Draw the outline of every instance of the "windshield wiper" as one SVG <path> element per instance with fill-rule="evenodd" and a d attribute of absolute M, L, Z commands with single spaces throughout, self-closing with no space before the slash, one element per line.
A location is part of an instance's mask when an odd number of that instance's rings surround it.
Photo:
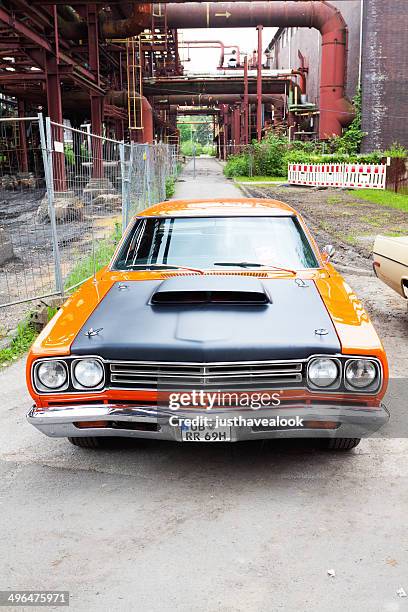
<path fill-rule="evenodd" d="M 227 266 L 247 268 L 272 268 L 277 270 L 282 271 L 288 272 L 294 275 L 298 274 L 295 270 L 267 263 L 251 262 L 242 261 L 240 262 L 214 262 L 213 266 Z"/>
<path fill-rule="evenodd" d="M 199 274 L 204 274 L 203 270 L 196 268 L 176 265 L 174 264 L 169 264 L 151 263 L 149 264 L 131 264 L 126 267 L 126 269 L 147 269 L 145 270 L 152 269 L 165 269 L 184 270 L 198 273 Z"/>

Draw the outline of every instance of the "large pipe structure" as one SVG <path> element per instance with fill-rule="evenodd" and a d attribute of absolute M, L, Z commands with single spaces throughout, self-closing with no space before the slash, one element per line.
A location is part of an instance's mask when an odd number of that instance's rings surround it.
<path fill-rule="evenodd" d="M 131 13 L 128 18 L 116 20 L 106 16 L 103 12 L 99 12 L 99 30 L 103 38 L 125 38 L 135 36 L 141 33 L 145 28 L 149 28 L 151 24 L 151 15 L 152 5 L 147 3 L 133 4 Z M 87 38 L 87 32 L 88 28 L 87 23 L 72 7 L 65 6 L 60 9 L 58 20 L 58 27 L 62 35 L 69 40 L 78 40 Z M 127 12 L 128 3 L 119 3 L 124 5 L 124 12 Z"/>
<path fill-rule="evenodd" d="M 245 95 L 239 94 L 221 94 L 217 95 L 201 94 L 190 95 L 180 94 L 173 94 L 168 96 L 157 96 L 154 98 L 155 104 L 176 104 L 182 106 L 217 106 L 221 104 L 232 104 L 245 101 Z M 270 94 L 262 94 L 262 102 L 266 104 L 274 104 L 280 106 L 284 104 L 281 96 Z M 248 103 L 257 103 L 257 94 L 248 94 Z M 112 95 L 118 105 L 120 104 L 118 96 Z"/>
<path fill-rule="evenodd" d="M 320 109 L 319 138 L 325 139 L 342 133 L 342 127 L 348 125 L 354 117 L 353 107 L 345 96 L 347 41 L 347 27 L 341 13 L 333 6 L 327 2 L 314 0 L 298 0 L 300 1 L 242 2 L 220 2 L 176 4 L 168 4 L 166 11 L 167 26 L 171 28 L 205 28 L 254 27 L 261 25 L 268 27 L 313 27 L 320 31 L 322 38 L 321 78 L 320 83 Z M 155 15 L 161 12 L 161 5 L 154 5 Z"/>
<path fill-rule="evenodd" d="M 186 48 L 187 50 L 201 48 L 199 49 L 214 48 L 220 48 L 220 54 L 219 67 L 222 68 L 224 63 L 225 57 L 225 49 L 232 49 L 236 51 L 237 59 L 237 64 L 240 65 L 240 49 L 238 45 L 225 45 L 222 41 L 218 40 L 185 40 L 179 44 L 179 48 Z"/>

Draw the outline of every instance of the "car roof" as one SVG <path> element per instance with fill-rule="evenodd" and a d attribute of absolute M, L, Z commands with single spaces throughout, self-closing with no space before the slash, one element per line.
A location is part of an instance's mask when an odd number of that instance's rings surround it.
<path fill-rule="evenodd" d="M 166 217 L 229 216 L 288 216 L 297 215 L 296 211 L 288 205 L 277 200 L 253 198 L 220 198 L 216 199 L 205 199 L 173 200 L 160 203 L 152 206 L 140 212 L 137 216 L 148 217 Z"/>

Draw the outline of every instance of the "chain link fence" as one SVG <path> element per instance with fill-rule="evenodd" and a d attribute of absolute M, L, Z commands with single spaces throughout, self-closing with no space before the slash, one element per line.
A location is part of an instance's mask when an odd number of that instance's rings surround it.
<path fill-rule="evenodd" d="M 108 262 L 123 231 L 133 215 L 144 208 L 166 199 L 166 180 L 177 175 L 177 148 L 166 144 L 147 145 L 121 142 L 45 119 L 40 116 L 22 119 L 10 118 L 0 120 L 0 332 L 2 323 L 2 315 L 9 307 L 54 295 L 63 295 L 73 289 Z"/>
<path fill-rule="evenodd" d="M 41 139 L 41 117 L 28 117 L 23 119 L 11 118 L 0 118 L 0 306 L 18 304 L 32 297 L 45 295 L 53 291 L 54 276 L 52 234 L 50 226 L 41 222 L 37 215 L 37 210 L 46 192 L 46 188 Z"/>

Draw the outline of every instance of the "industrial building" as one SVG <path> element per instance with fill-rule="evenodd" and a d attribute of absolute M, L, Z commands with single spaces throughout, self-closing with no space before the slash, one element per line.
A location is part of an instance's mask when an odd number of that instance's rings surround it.
<path fill-rule="evenodd" d="M 408 14 L 406 0 L 332 0 L 331 4 L 339 10 L 347 26 L 347 45 L 348 53 L 346 73 L 346 93 L 349 99 L 353 98 L 361 86 L 362 96 L 362 130 L 368 134 L 363 141 L 363 151 L 388 148 L 395 142 L 408 145 L 408 128 L 402 113 L 408 109 Z M 308 101 L 320 109 L 320 90 L 322 41 L 320 34 L 316 30 L 295 27 L 280 28 L 266 49 L 269 64 L 273 69 L 297 68 L 303 60 L 307 76 L 307 91 Z"/>
<path fill-rule="evenodd" d="M 34 115 L 40 110 L 58 124 L 68 120 L 73 127 L 90 121 L 92 133 L 140 142 L 178 142 L 177 117 L 183 113 L 214 114 L 214 132 L 220 156 L 225 157 L 232 151 L 271 130 L 283 131 L 291 138 L 327 138 L 339 134 L 353 120 L 354 112 L 350 101 L 361 83 L 363 98 L 363 129 L 368 132 L 364 145 L 365 149 L 385 147 L 396 141 L 407 144 L 408 129 L 401 116 L 406 101 L 408 62 L 405 46 L 408 26 L 405 0 L 366 0 L 235 2 L 149 4 L 137 2 L 88 3 L 74 0 L 69 5 L 61 0 L 5 0 L 0 9 L 0 86 L 2 115 Z M 221 42 L 219 71 L 214 75 L 186 75 L 180 60 L 178 30 L 194 28 L 257 27 L 259 48 L 251 55 L 243 57 L 238 47 L 233 55 L 226 56 Z M 26 169 L 29 161 L 24 155 L 25 130 L 20 126 L 21 155 L 20 168 Z M 264 40 L 262 33 L 265 26 L 279 28 L 272 41 Z"/>

